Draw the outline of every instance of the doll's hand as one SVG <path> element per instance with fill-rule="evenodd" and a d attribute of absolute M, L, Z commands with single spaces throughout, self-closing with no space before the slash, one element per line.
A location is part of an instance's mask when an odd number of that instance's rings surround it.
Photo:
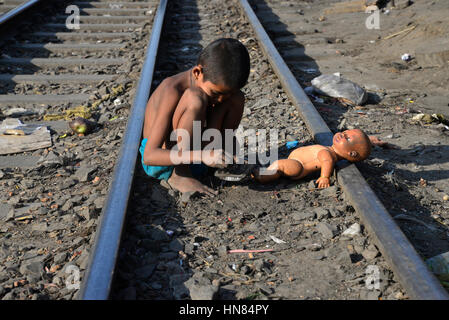
<path fill-rule="evenodd" d="M 330 178 L 326 177 L 320 177 L 320 178 L 316 180 L 317 185 L 318 183 L 318 188 L 326 188 L 330 186 Z"/>

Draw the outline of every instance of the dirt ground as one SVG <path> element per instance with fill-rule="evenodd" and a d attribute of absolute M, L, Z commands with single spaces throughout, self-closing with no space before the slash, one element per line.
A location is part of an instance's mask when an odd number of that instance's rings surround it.
<path fill-rule="evenodd" d="M 201 180 L 220 192 L 215 198 L 194 198 L 185 203 L 178 194 L 145 176 L 142 170 L 138 170 L 124 237 L 113 295 L 115 299 L 394 299 L 405 299 L 407 295 L 382 256 L 351 205 L 346 200 L 337 183 L 325 190 L 315 189 L 312 176 L 300 181 L 283 180 L 263 186 L 249 182 L 239 183 L 223 182 L 209 175 Z M 397 221 L 421 254 L 426 258 L 447 250 L 447 227 L 433 218 L 436 213 L 443 224 L 447 219 L 442 198 L 448 191 L 439 185 L 435 192 L 435 180 L 415 169 L 416 155 L 423 151 L 442 154 L 445 146 L 434 141 L 448 139 L 442 130 L 437 138 L 427 131 L 429 127 L 408 123 L 414 113 L 395 114 L 406 107 L 411 111 L 410 101 L 414 96 L 385 88 L 370 92 L 371 100 L 382 95 L 382 100 L 359 107 L 346 107 L 331 99 L 324 98 L 324 103 L 315 103 L 334 133 L 344 127 L 358 127 L 400 147 L 394 150 L 375 149 L 371 157 L 358 167 L 393 216 L 401 215 Z M 313 143 L 296 109 L 291 103 L 257 44 L 237 3 L 231 1 L 224 7 L 217 1 L 172 2 L 173 17 L 162 37 L 171 44 L 161 50 L 188 51 L 191 55 L 160 55 L 157 81 L 193 65 L 197 53 L 218 35 L 236 37 L 246 45 L 251 54 L 251 75 L 243 90 L 246 96 L 245 112 L 242 121 L 243 129 L 279 128 L 280 157 L 289 153 L 284 146 L 287 141 L 297 140 L 304 144 Z M 261 18 L 265 10 L 265 26 L 278 44 L 282 54 L 287 57 L 293 49 L 301 49 L 311 39 L 318 52 L 336 50 L 323 31 L 319 31 L 321 11 L 331 3 L 298 1 L 269 3 L 269 13 L 265 2 L 261 1 L 253 4 Z M 324 72 L 321 59 L 306 59 L 300 54 L 287 61 L 304 87 L 310 85 L 310 80 Z M 367 271 L 371 266 L 380 269 L 381 287 L 374 291 L 366 285 Z M 424 145 L 398 139 L 411 131 L 414 136 L 428 136 L 432 142 Z M 356 223 L 362 228 L 354 237 L 343 236 L 344 231 Z M 323 60 L 332 59 L 334 68 L 325 72 L 343 72 L 334 66 L 346 56 L 335 54 Z M 260 253 L 232 253 L 237 249 L 267 249 L 272 251 Z M 309 22 L 314 35 L 294 35 L 295 30 L 304 29 Z M 295 27 L 282 23 L 283 11 L 288 18 L 295 13 Z M 185 27 L 180 35 L 175 27 L 183 23 Z M 219 13 L 225 20 L 210 19 Z M 427 165 L 435 165 L 442 160 L 435 160 Z M 273 24 L 273 12 L 279 16 Z M 196 13 L 200 19 L 191 18 Z M 401 109 L 396 108 L 401 100 Z M 349 27 L 341 25 L 343 31 Z M 352 70 L 359 66 L 352 64 Z"/>
<path fill-rule="evenodd" d="M 325 99 L 325 103 L 313 102 L 334 132 L 346 128 L 358 127 L 398 147 L 391 150 L 376 148 L 369 159 L 359 165 L 360 170 L 383 203 L 422 256 L 426 258 L 449 251 L 448 233 L 449 217 L 447 196 L 449 192 L 448 168 L 449 164 L 445 155 L 449 149 L 447 120 L 449 116 L 448 64 L 447 59 L 448 50 L 447 39 L 449 32 L 449 4 L 445 1 L 417 1 L 407 6 L 393 8 L 389 2 L 379 13 L 379 29 L 367 29 L 365 22 L 371 14 L 362 12 L 336 13 L 335 4 L 340 1 L 305 1 L 286 3 L 267 2 L 288 30 L 313 30 L 313 34 L 295 34 L 296 47 L 290 43 L 283 52 L 304 87 L 310 85 L 310 80 L 319 75 L 340 72 L 341 76 L 354 82 L 365 88 L 369 94 L 368 102 L 364 106 L 344 107 Z M 289 50 L 302 48 L 309 64 L 313 64 L 315 70 L 304 72 L 304 68 L 288 59 Z M 411 120 L 419 113 L 442 114 L 446 121 L 429 123 Z M 288 21 L 289 16 L 284 19 L 285 6 L 300 16 L 295 22 Z M 404 53 L 409 53 L 412 59 L 408 62 L 401 59 Z"/>

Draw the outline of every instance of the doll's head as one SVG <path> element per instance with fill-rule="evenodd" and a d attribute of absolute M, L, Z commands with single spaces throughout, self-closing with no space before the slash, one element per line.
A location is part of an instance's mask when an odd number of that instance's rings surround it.
<path fill-rule="evenodd" d="M 337 154 L 341 157 L 351 162 L 356 162 L 364 160 L 370 155 L 371 149 L 371 142 L 369 138 L 362 130 L 358 129 L 354 129 L 336 133 L 333 138 L 333 143 L 332 147 Z"/>

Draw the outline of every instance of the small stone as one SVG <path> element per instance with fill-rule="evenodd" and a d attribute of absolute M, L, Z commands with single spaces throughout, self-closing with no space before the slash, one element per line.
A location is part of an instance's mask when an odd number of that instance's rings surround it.
<path fill-rule="evenodd" d="M 329 186 L 331 187 L 321 189 L 321 195 L 326 196 L 324 197 L 328 197 L 335 196 L 336 195 L 338 190 L 337 186 L 333 185 L 335 186 Z"/>
<path fill-rule="evenodd" d="M 90 178 L 92 173 L 97 170 L 97 167 L 95 166 L 82 166 L 75 172 L 75 176 L 80 182 L 84 182 L 89 181 Z"/>
<path fill-rule="evenodd" d="M 449 201 L 449 195 L 445 194 L 443 197 L 444 202 L 445 201 Z"/>
<path fill-rule="evenodd" d="M 394 3 L 394 8 L 397 9 L 404 9 L 411 5 L 411 1 L 409 0 L 396 0 L 392 3 Z"/>
<path fill-rule="evenodd" d="M 190 296 L 192 300 L 212 300 L 217 292 L 218 292 L 218 287 L 210 284 L 201 284 L 202 281 L 199 281 L 193 277 L 184 283 L 185 287 L 189 290 Z"/>
<path fill-rule="evenodd" d="M 292 213 L 292 218 L 297 221 L 304 220 L 310 220 L 315 218 L 316 214 L 315 212 L 307 211 L 296 211 Z"/>
<path fill-rule="evenodd" d="M 226 256 L 228 251 L 228 247 L 226 246 L 220 246 L 218 249 L 218 254 L 221 258 L 222 257 Z"/>
<path fill-rule="evenodd" d="M 189 244 L 185 244 L 184 252 L 189 255 L 193 255 L 193 250 L 194 252 L 195 247 L 193 243 L 187 243 Z"/>
<path fill-rule="evenodd" d="M 380 291 L 374 290 L 364 290 L 360 292 L 360 299 L 363 300 L 378 300 L 378 299 L 380 295 Z"/>
<path fill-rule="evenodd" d="M 273 293 L 273 289 L 261 283 L 257 282 L 255 285 L 261 292 L 262 293 L 266 295 L 269 295 Z"/>
<path fill-rule="evenodd" d="M 47 155 L 42 157 L 38 160 L 38 164 L 41 164 L 47 167 L 55 167 L 61 165 L 63 165 L 63 161 L 57 154 L 52 151 L 50 151 Z"/>
<path fill-rule="evenodd" d="M 151 264 L 153 265 L 149 265 L 136 269 L 134 272 L 134 273 L 138 279 L 148 279 L 153 273 L 155 269 L 156 265 L 157 264 Z"/>
<path fill-rule="evenodd" d="M 359 224 L 357 223 L 355 223 L 352 225 L 341 234 L 344 236 L 353 237 L 359 234 L 360 234 L 361 228 Z"/>
<path fill-rule="evenodd" d="M 43 223 L 36 224 L 32 226 L 32 229 L 33 231 L 44 232 L 48 231 L 48 227 L 47 222 L 43 222 Z"/>
<path fill-rule="evenodd" d="M 308 189 L 314 189 L 316 188 L 315 181 L 316 180 L 311 180 L 308 185 Z"/>
<path fill-rule="evenodd" d="M 61 264 L 65 261 L 67 257 L 67 253 L 66 252 L 62 252 L 55 255 L 54 260 L 53 259 L 54 264 Z"/>
<path fill-rule="evenodd" d="M 337 229 L 336 227 L 324 222 L 320 222 L 316 227 L 317 231 L 325 238 L 328 239 L 332 239 L 337 233 Z"/>
<path fill-rule="evenodd" d="M 0 220 L 5 220 L 7 219 L 9 212 L 14 208 L 11 205 L 7 204 L 0 203 Z"/>
<path fill-rule="evenodd" d="M 184 249 L 184 245 L 179 239 L 175 239 L 171 241 L 169 245 L 169 249 L 176 252 L 183 251 Z"/>
<path fill-rule="evenodd" d="M 19 270 L 22 275 L 33 275 L 40 276 L 42 275 L 44 270 L 43 271 L 44 266 L 43 262 L 37 261 L 33 261 L 25 260 L 21 265 Z"/>
<path fill-rule="evenodd" d="M 317 251 L 322 249 L 323 248 L 321 244 L 317 243 L 313 243 L 305 245 L 305 248 L 311 251 Z"/>
<path fill-rule="evenodd" d="M 316 208 L 313 210 L 316 215 L 316 216 L 318 220 L 325 219 L 329 217 L 329 211 L 327 209 L 321 208 Z"/>
<path fill-rule="evenodd" d="M 174 299 L 178 300 L 183 299 L 184 299 L 189 296 L 189 291 L 184 284 L 184 280 L 185 282 L 189 276 L 190 275 L 184 274 L 177 274 L 175 275 L 171 275 L 169 281 L 169 286 L 172 290 Z"/>
<path fill-rule="evenodd" d="M 199 193 L 195 191 L 190 191 L 192 192 L 186 192 L 182 193 L 181 198 L 181 202 L 183 203 L 187 203 L 193 198 L 198 195 L 199 195 Z"/>
<path fill-rule="evenodd" d="M 150 238 L 157 241 L 164 241 L 169 240 L 169 237 L 165 231 L 161 226 L 158 226 L 151 230 L 150 234 Z"/>
<path fill-rule="evenodd" d="M 368 248 L 362 251 L 361 254 L 367 261 L 368 259 L 368 261 L 373 259 L 376 258 L 379 253 L 379 252 L 374 245 L 369 245 Z"/>

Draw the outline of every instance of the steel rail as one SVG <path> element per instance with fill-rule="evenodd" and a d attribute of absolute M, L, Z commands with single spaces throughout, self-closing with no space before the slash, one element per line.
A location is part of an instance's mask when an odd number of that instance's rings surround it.
<path fill-rule="evenodd" d="M 160 0 L 154 21 L 145 60 L 141 74 L 138 87 L 122 142 L 118 159 L 114 169 L 113 179 L 110 185 L 107 201 L 101 215 L 101 222 L 96 234 L 94 249 L 90 254 L 88 268 L 81 287 L 78 299 L 87 300 L 108 300 L 112 282 L 122 233 L 131 189 L 134 175 L 135 167 L 143 126 L 145 109 L 149 97 L 161 32 L 168 0 Z"/>
<path fill-rule="evenodd" d="M 337 179 L 349 201 L 361 217 L 369 232 L 373 235 L 380 250 L 409 296 L 413 299 L 422 300 L 449 300 L 449 295 L 437 279 L 429 270 L 421 258 L 385 208 L 371 189 L 355 165 L 347 162 L 342 165 L 340 163 L 337 168 Z M 313 135 L 316 142 L 325 145 L 332 145 L 332 133 L 303 90 L 270 39 L 247 0 L 240 0 L 240 4 L 255 32 L 259 42 L 287 93 L 301 114 L 306 125 Z"/>
<path fill-rule="evenodd" d="M 1 25 L 9 21 L 16 16 L 21 13 L 33 6 L 41 0 L 31 0 L 22 4 L 0 16 L 0 25 Z"/>

